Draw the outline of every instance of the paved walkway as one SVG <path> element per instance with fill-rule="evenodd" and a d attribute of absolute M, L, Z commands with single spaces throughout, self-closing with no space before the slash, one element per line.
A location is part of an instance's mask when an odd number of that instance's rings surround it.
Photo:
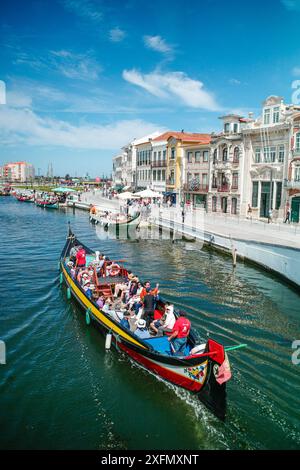
<path fill-rule="evenodd" d="M 271 224 L 257 220 L 250 220 L 236 216 L 221 214 L 207 214 L 202 210 L 197 210 L 193 212 L 186 212 L 185 217 L 185 225 L 188 227 L 195 227 L 197 231 L 207 232 L 234 239 L 252 241 L 262 243 L 267 243 L 286 247 L 290 247 L 300 249 L 300 228 L 298 224 L 292 225 L 282 223 L 284 222 L 270 223 Z M 101 209 L 118 210 L 119 206 L 119 200 L 115 199 L 110 200 L 102 196 L 102 191 L 91 191 L 82 195 L 81 200 L 90 204 L 92 203 Z M 160 215 L 164 219 L 172 219 L 179 224 L 182 225 L 182 217 L 181 208 L 164 208 L 152 207 L 152 215 L 156 220 Z"/>

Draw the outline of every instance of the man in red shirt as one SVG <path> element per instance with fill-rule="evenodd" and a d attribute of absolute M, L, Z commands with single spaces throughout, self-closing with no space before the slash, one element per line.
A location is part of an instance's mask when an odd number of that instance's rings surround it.
<path fill-rule="evenodd" d="M 176 321 L 173 327 L 171 335 L 168 338 L 168 340 L 171 344 L 171 348 L 174 355 L 184 355 L 188 336 L 190 332 L 191 325 L 190 321 L 186 317 L 185 312 L 181 311 L 179 313 L 179 317 Z"/>
<path fill-rule="evenodd" d="M 79 246 L 78 249 L 76 256 L 76 268 L 78 268 L 85 267 L 86 263 L 86 253 L 82 246 Z"/>

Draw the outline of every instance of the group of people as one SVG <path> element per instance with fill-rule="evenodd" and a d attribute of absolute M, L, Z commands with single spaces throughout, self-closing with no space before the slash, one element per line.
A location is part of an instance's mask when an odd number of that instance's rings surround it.
<path fill-rule="evenodd" d="M 191 325 L 184 312 L 180 312 L 177 319 L 174 313 L 174 306 L 167 302 L 163 305 L 159 300 L 159 284 L 152 288 L 150 281 L 143 283 L 132 272 L 120 269 L 116 278 L 112 273 L 114 266 L 118 266 L 116 262 L 112 261 L 99 252 L 96 253 L 91 262 L 87 263 L 86 250 L 80 245 L 75 245 L 71 248 L 69 260 L 67 264 L 72 278 L 77 280 L 88 298 L 94 301 L 100 310 L 141 339 L 148 339 L 153 337 L 166 335 L 170 344 L 171 352 L 176 355 L 184 355 L 186 345 Z M 110 282 L 106 283 L 108 278 Z"/>

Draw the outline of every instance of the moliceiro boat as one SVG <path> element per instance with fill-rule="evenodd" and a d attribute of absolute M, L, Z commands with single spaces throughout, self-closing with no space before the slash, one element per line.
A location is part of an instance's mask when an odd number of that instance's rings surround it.
<path fill-rule="evenodd" d="M 106 269 L 100 277 L 97 274 L 97 264 L 99 252 L 94 252 L 77 240 L 70 228 L 69 233 L 60 258 L 60 267 L 61 271 L 60 282 L 67 284 L 69 299 L 72 295 L 85 312 L 87 323 L 93 322 L 107 337 L 107 341 L 115 347 L 117 351 L 124 354 L 141 366 L 169 382 L 190 392 L 197 395 L 201 402 L 221 420 L 225 420 L 226 408 L 226 383 L 231 376 L 229 362 L 223 345 L 211 338 L 201 345 L 198 333 L 192 329 L 189 334 L 183 356 L 175 355 L 168 340 L 168 336 L 151 336 L 146 339 L 142 339 L 129 329 L 125 327 L 114 317 L 105 312 L 87 292 L 78 280 L 75 274 L 75 269 L 70 261 L 70 252 L 72 248 L 81 245 L 86 253 L 86 261 L 90 268 L 94 266 L 93 289 L 99 292 L 104 297 L 113 297 L 115 285 L 128 281 L 128 276 L 133 276 L 125 268 L 118 265 L 118 272 L 108 274 Z M 162 316 L 166 310 L 165 302 L 159 299 L 155 308 L 155 314 Z M 177 318 L 178 314 L 175 309 L 174 313 Z"/>
<path fill-rule="evenodd" d="M 105 228 L 109 228 L 111 227 L 115 229 L 121 229 L 129 225 L 131 228 L 137 228 L 140 223 L 141 217 L 139 212 L 133 216 L 127 216 L 119 214 L 109 214 L 101 212 L 102 213 L 90 213 L 90 221 L 94 223 L 99 223 Z"/>
<path fill-rule="evenodd" d="M 53 202 L 45 200 L 37 200 L 36 202 L 36 206 L 49 209 L 58 209 L 59 206 L 58 202 Z"/>

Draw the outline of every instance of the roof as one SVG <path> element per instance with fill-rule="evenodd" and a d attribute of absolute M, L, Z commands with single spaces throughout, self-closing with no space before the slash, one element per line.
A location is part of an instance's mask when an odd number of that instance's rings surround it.
<path fill-rule="evenodd" d="M 165 141 L 172 137 L 182 141 L 185 142 L 192 142 L 205 144 L 209 144 L 211 140 L 211 138 L 210 134 L 194 133 L 190 133 L 174 131 L 168 131 L 153 139 L 154 142 L 161 141 Z"/>

